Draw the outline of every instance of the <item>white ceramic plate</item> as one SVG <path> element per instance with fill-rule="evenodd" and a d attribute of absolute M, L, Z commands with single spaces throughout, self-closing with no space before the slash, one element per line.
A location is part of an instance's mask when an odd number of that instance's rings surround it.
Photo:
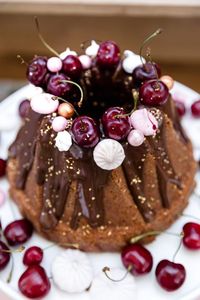
<path fill-rule="evenodd" d="M 148 299 L 159 300 L 171 299 L 172 300 L 192 300 L 200 299 L 200 251 L 194 252 L 188 250 L 182 247 L 175 260 L 185 265 L 187 276 L 185 283 L 178 291 L 171 293 L 166 292 L 161 289 L 156 282 L 154 273 L 156 264 L 162 259 L 171 259 L 179 243 L 179 238 L 162 234 L 152 243 L 147 246 L 154 258 L 154 267 L 151 273 L 140 278 L 136 278 L 136 282 L 138 290 L 138 298 L 133 300 L 144 300 Z M 31 95 L 33 91 L 33 86 L 26 86 L 10 96 L 0 104 L 0 130 L 1 134 L 0 147 L 0 157 L 7 157 L 7 150 L 8 146 L 15 137 L 17 131 L 20 126 L 20 120 L 17 114 L 19 103 L 25 98 Z M 14 254 L 15 267 L 12 281 L 8 286 L 6 279 L 10 269 L 9 266 L 0 273 L 0 289 L 12 299 L 17 300 L 25 299 L 19 292 L 17 286 L 18 279 L 25 269 L 22 263 L 22 254 Z M 0 209 L 0 216 L 3 227 L 12 221 L 20 217 L 18 209 L 10 199 L 8 193 L 9 186 L 7 180 L 4 179 L 0 181 L 0 186 L 5 192 L 7 196 L 6 203 Z M 119 254 L 104 253 L 102 254 L 88 254 L 94 269 L 94 274 L 101 271 L 104 266 L 117 267 L 122 267 L 122 265 Z M 184 117 L 183 124 L 195 147 L 195 156 L 198 160 L 200 156 L 200 140 L 199 136 L 200 128 L 200 120 L 194 120 L 189 113 Z M 89 292 L 73 295 L 61 292 L 52 283 L 52 287 L 51 291 L 45 299 L 50 300 L 93 300 Z M 190 89 L 178 83 L 176 83 L 172 92 L 176 98 L 181 98 L 189 109 L 191 103 L 199 98 L 198 94 Z M 190 196 L 190 203 L 184 212 L 200 218 L 200 198 L 194 195 Z M 64 250 L 58 247 L 54 247 L 47 250 L 44 260 L 42 264 L 50 275 L 50 263 L 56 255 Z M 191 218 L 181 217 L 167 230 L 173 232 L 180 233 L 183 225 L 186 221 L 195 221 Z M 35 234 L 25 246 L 38 245 L 43 248 L 51 243 Z M 200 174 L 197 174 L 197 184 L 196 191 L 200 193 Z M 10 130 L 1 132 L 5 121 L 10 125 Z"/>

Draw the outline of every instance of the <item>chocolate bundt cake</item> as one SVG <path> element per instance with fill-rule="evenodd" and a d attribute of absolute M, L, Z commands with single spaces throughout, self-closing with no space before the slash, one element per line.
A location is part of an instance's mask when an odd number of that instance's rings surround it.
<path fill-rule="evenodd" d="M 121 59 L 119 47 L 112 41 L 101 42 L 99 46 L 93 41 L 84 54 L 79 56 L 68 49 L 58 57 L 49 58 L 43 57 L 35 57 L 28 67 L 27 74 L 29 81 L 35 85 L 41 87 L 44 91 L 30 98 L 30 108 L 16 139 L 9 150 L 8 176 L 10 183 L 10 190 L 12 197 L 19 207 L 23 215 L 31 221 L 38 232 L 48 239 L 64 246 L 68 243 L 77 243 L 83 251 L 118 251 L 129 242 L 132 237 L 153 230 L 163 231 L 176 220 L 188 203 L 188 198 L 193 189 L 196 164 L 193 158 L 192 146 L 181 126 L 179 118 L 169 91 L 172 85 L 172 79 L 165 76 L 160 78 L 160 70 L 157 64 L 142 59 L 142 65 L 139 56 L 130 51 L 125 51 Z M 79 95 L 81 90 L 81 100 Z"/>

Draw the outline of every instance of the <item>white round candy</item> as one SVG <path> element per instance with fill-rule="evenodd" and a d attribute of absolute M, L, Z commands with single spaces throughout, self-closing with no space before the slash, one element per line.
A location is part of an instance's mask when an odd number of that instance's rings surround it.
<path fill-rule="evenodd" d="M 127 139 L 128 139 L 129 144 L 136 147 L 141 145 L 144 141 L 144 135 L 140 130 L 134 129 L 135 130 L 131 130 L 129 134 Z"/>
<path fill-rule="evenodd" d="M 79 59 L 82 65 L 83 69 L 89 69 L 91 66 L 92 62 L 91 58 L 87 55 L 81 55 L 80 54 Z"/>
<path fill-rule="evenodd" d="M 106 170 L 110 170 L 115 169 L 121 165 L 125 157 L 125 155 L 124 150 L 122 146 L 118 141 L 111 139 L 104 139 L 98 143 L 94 149 L 93 154 L 94 160 L 99 167 Z"/>
<path fill-rule="evenodd" d="M 57 100 L 58 99 L 54 100 L 55 95 L 54 97 L 52 94 L 45 93 L 41 93 L 43 94 L 34 95 L 31 99 L 30 103 L 32 110 L 33 110 L 38 113 L 43 114 L 48 114 L 52 113 L 56 111 L 59 105 L 59 101 Z"/>
<path fill-rule="evenodd" d="M 78 250 L 74 250 L 68 249 L 60 255 L 55 258 L 52 264 L 51 270 L 54 283 L 62 290 L 71 293 L 80 293 L 85 291 L 91 284 L 93 277 L 93 273 L 91 265 L 89 260 L 86 254 Z"/>
<path fill-rule="evenodd" d="M 90 46 L 86 48 L 85 53 L 87 55 L 92 57 L 96 57 L 97 54 L 99 49 L 99 46 L 94 39 L 93 41 L 92 39 L 91 44 Z"/>
<path fill-rule="evenodd" d="M 69 132 L 67 131 L 60 131 L 62 132 L 58 132 L 57 137 L 56 135 L 55 142 L 56 142 L 55 145 L 59 150 L 60 151 L 68 151 L 72 145 L 72 138 Z"/>
<path fill-rule="evenodd" d="M 62 68 L 62 62 L 60 58 L 58 57 L 52 57 L 48 59 L 47 63 L 47 67 L 50 72 L 59 72 Z"/>
<path fill-rule="evenodd" d="M 101 300 L 103 299 L 107 300 L 111 299 L 116 300 L 133 300 L 137 298 L 137 292 L 136 285 L 134 277 L 130 274 L 127 274 L 127 275 L 124 280 L 118 282 L 114 282 L 107 278 L 103 272 L 101 272 L 94 278 L 90 291 L 91 299 L 97 300 Z M 125 269 L 117 268 L 112 268 L 109 272 L 109 276 L 114 279 L 118 280 L 123 277 L 126 271 Z"/>
<path fill-rule="evenodd" d="M 52 123 L 52 127 L 54 131 L 58 132 L 63 131 L 66 127 L 68 122 L 67 122 L 66 118 L 65 118 L 61 116 L 56 116 L 58 117 L 55 117 Z"/>

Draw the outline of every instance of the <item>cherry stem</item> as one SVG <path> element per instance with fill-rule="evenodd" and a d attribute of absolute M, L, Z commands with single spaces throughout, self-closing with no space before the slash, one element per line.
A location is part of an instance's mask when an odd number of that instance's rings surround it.
<path fill-rule="evenodd" d="M 12 253 L 11 256 L 11 268 L 6 281 L 7 281 L 8 284 L 11 282 L 14 268 L 14 259 Z"/>
<path fill-rule="evenodd" d="M 137 90 L 136 89 L 132 89 L 132 93 L 134 101 L 134 106 L 132 110 L 128 113 L 126 114 L 119 114 L 115 116 L 115 118 L 126 117 L 130 116 L 137 108 L 137 104 L 139 99 L 139 94 Z"/>
<path fill-rule="evenodd" d="M 144 65 L 143 59 L 142 56 L 143 49 L 150 41 L 163 32 L 164 31 L 160 28 L 158 29 L 145 39 L 142 44 L 140 48 L 140 52 L 139 53 L 142 64 Z"/>
<path fill-rule="evenodd" d="M 79 247 L 80 249 L 79 244 L 64 243 L 60 243 L 58 244 L 52 244 L 44 248 L 43 251 L 44 251 L 56 246 L 60 246 L 63 247 L 61 246 L 65 247 L 63 246 L 69 247 L 76 248 L 74 249 L 79 249 Z"/>
<path fill-rule="evenodd" d="M 108 267 L 107 266 L 102 269 L 102 270 L 107 278 L 112 281 L 115 282 L 120 282 L 124 280 L 130 272 L 132 270 L 132 266 L 130 265 L 129 265 L 127 270 L 123 277 L 120 279 L 114 279 L 109 276 L 107 272 L 110 272 L 110 268 Z"/>
<path fill-rule="evenodd" d="M 197 217 L 192 215 L 183 213 L 182 215 L 181 213 L 181 216 L 189 218 L 192 218 L 198 221 L 200 221 L 200 218 Z"/>
<path fill-rule="evenodd" d="M 179 243 L 179 245 L 175 253 L 174 253 L 172 261 L 175 262 L 176 257 L 182 245 L 182 238 Z"/>
<path fill-rule="evenodd" d="M 24 251 L 25 249 L 25 247 L 23 246 L 19 247 L 18 249 L 10 250 L 0 249 L 0 252 L 7 253 L 20 253 Z"/>
<path fill-rule="evenodd" d="M 82 106 L 84 94 L 83 95 L 83 91 L 80 85 L 73 81 L 69 80 L 60 80 L 60 82 L 66 83 L 70 83 L 76 86 L 80 91 L 81 96 L 79 101 L 78 104 L 79 109 L 81 106 Z"/>
<path fill-rule="evenodd" d="M 168 235 L 179 237 L 183 238 L 181 237 L 183 237 L 183 233 L 179 234 L 171 232 L 164 231 L 166 232 L 158 231 L 149 231 L 149 232 L 139 235 L 135 237 L 131 238 L 130 243 L 133 244 L 141 240 L 142 239 L 143 239 L 150 236 L 154 236 L 158 235 L 162 233 Z"/>
<path fill-rule="evenodd" d="M 37 16 L 34 17 L 35 22 L 38 35 L 39 38 L 45 47 L 51 52 L 55 55 L 59 57 L 60 59 L 60 57 L 57 51 L 54 50 L 44 39 L 41 33 L 40 28 L 39 22 Z"/>
<path fill-rule="evenodd" d="M 22 64 L 26 64 L 24 65 L 28 66 L 28 64 L 23 58 L 21 55 L 17 55 L 17 59 L 19 59 L 21 63 Z"/>

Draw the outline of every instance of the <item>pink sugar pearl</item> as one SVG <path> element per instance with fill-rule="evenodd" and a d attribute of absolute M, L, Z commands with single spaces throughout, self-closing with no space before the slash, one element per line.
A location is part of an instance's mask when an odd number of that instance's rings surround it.
<path fill-rule="evenodd" d="M 89 69 L 91 66 L 92 62 L 91 58 L 87 55 L 83 55 L 79 56 L 79 59 L 82 65 L 83 69 Z"/>
<path fill-rule="evenodd" d="M 54 73 L 59 72 L 62 68 L 62 62 L 60 58 L 56 57 L 52 57 L 48 59 L 47 63 L 47 67 L 49 71 Z"/>
<path fill-rule="evenodd" d="M 136 147 L 141 145 L 144 141 L 145 138 L 143 133 L 140 130 L 134 129 L 132 130 L 131 130 L 129 134 L 127 139 L 128 139 L 129 144 Z"/>
<path fill-rule="evenodd" d="M 57 118 L 56 116 L 52 123 L 52 127 L 54 131 L 58 132 L 62 131 L 66 128 L 67 124 L 67 120 L 63 117 L 62 116 L 58 116 Z"/>
<path fill-rule="evenodd" d="M 0 208 L 5 202 L 5 197 L 6 199 L 4 191 L 0 189 Z"/>

